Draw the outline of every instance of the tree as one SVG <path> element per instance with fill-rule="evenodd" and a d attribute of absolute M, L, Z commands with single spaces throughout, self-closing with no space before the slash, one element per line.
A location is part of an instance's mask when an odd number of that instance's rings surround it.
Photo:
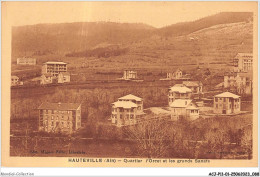
<path fill-rule="evenodd" d="M 134 126 L 126 127 L 124 132 L 129 139 L 137 141 L 137 149 L 138 153 L 140 156 L 144 156 L 150 158 L 156 158 L 165 156 L 168 152 L 169 147 L 170 149 L 169 138 L 169 125 L 166 121 L 160 120 L 152 120 L 148 118 L 144 118 L 147 119 L 143 121 Z"/>

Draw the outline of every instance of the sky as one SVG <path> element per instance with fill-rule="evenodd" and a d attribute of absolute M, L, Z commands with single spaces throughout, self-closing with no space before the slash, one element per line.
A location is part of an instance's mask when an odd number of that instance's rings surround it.
<path fill-rule="evenodd" d="M 243 11 L 250 11 L 254 2 L 179 2 L 4 2 L 2 5 L 2 16 L 3 20 L 8 20 L 12 26 L 16 26 L 29 25 L 43 23 L 54 23 L 77 22 L 84 22 L 105 21 L 125 23 L 123 22 L 132 23 L 144 23 L 158 28 L 173 24 L 180 22 L 191 21 L 222 12 Z"/>

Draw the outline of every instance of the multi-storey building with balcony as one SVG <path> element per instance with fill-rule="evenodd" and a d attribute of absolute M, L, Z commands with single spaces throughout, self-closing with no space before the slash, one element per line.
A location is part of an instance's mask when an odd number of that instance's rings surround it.
<path fill-rule="evenodd" d="M 38 107 L 39 113 L 39 131 L 52 132 L 58 133 L 57 132 L 70 134 L 71 133 L 75 131 L 81 127 L 81 104 L 75 103 L 52 103 L 44 102 Z"/>
<path fill-rule="evenodd" d="M 118 97 L 118 101 L 130 101 L 136 104 L 137 106 L 137 110 L 143 112 L 143 99 L 134 95 L 130 94 L 127 95 L 119 98 Z"/>
<path fill-rule="evenodd" d="M 185 86 L 181 84 L 175 84 L 174 86 L 169 88 L 168 97 L 168 102 L 169 106 L 177 99 L 189 99 L 191 98 L 192 90 Z"/>
<path fill-rule="evenodd" d="M 236 113 L 240 112 L 241 108 L 241 103 L 240 96 L 234 94 L 229 92 L 225 92 L 214 96 L 214 113 L 219 114 L 229 114 Z"/>
<path fill-rule="evenodd" d="M 49 61 L 51 62 L 47 62 L 43 64 L 42 69 L 42 74 L 44 74 L 48 73 L 52 74 L 52 75 L 57 77 L 60 73 L 66 73 L 67 71 L 67 63 L 61 62 L 53 62 Z"/>
<path fill-rule="evenodd" d="M 140 119 L 143 114 L 144 116 L 143 107 L 143 100 L 140 98 L 131 94 L 124 96 L 119 98 L 117 102 L 112 103 L 112 117 L 111 115 L 112 124 L 114 124 L 119 127 L 124 126 L 133 125 L 137 123 Z"/>

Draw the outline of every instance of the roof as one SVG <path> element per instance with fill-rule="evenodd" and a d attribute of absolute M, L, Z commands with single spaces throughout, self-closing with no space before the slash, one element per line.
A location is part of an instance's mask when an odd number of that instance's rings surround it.
<path fill-rule="evenodd" d="M 181 84 L 177 84 L 172 87 L 170 87 L 170 90 L 173 92 L 185 93 L 192 92 L 191 89 L 188 88 L 188 87 L 180 85 Z"/>
<path fill-rule="evenodd" d="M 174 102 L 170 104 L 170 107 L 181 108 L 185 108 L 189 106 L 189 104 L 193 101 L 189 99 L 177 99 L 175 100 L 174 101 Z"/>
<path fill-rule="evenodd" d="M 181 71 L 181 72 L 183 71 L 179 68 L 175 71 L 177 72 Z"/>
<path fill-rule="evenodd" d="M 253 57 L 253 53 L 238 53 L 236 56 L 236 58 L 247 59 L 252 59 Z"/>
<path fill-rule="evenodd" d="M 128 95 L 118 98 L 118 100 L 129 100 L 142 101 L 142 98 L 136 96 L 131 94 L 128 94 Z"/>
<path fill-rule="evenodd" d="M 46 77 L 50 77 L 54 76 L 50 73 L 49 73 L 42 74 Z"/>
<path fill-rule="evenodd" d="M 38 108 L 39 109 L 57 110 L 77 110 L 78 108 L 81 104 L 79 103 L 53 103 L 45 102 L 41 104 Z"/>
<path fill-rule="evenodd" d="M 12 79 L 19 79 L 19 77 L 17 76 L 11 76 Z"/>
<path fill-rule="evenodd" d="M 43 63 L 46 64 L 66 64 L 68 63 L 62 62 L 48 61 L 50 62 Z"/>
<path fill-rule="evenodd" d="M 188 87 L 198 87 L 199 86 L 199 82 L 197 81 L 183 81 L 183 84 Z"/>
<path fill-rule="evenodd" d="M 128 109 L 135 107 L 134 108 L 138 106 L 134 103 L 130 101 L 118 101 L 113 103 L 112 104 L 116 107 L 120 107 Z"/>
<path fill-rule="evenodd" d="M 239 98 L 240 96 L 234 94 L 229 92 L 225 92 L 217 95 L 214 96 L 217 97 L 228 97 L 235 98 Z"/>
<path fill-rule="evenodd" d="M 193 105 L 190 106 L 189 106 L 185 109 L 192 110 L 198 110 L 200 109 Z"/>
<path fill-rule="evenodd" d="M 63 72 L 59 73 L 62 74 L 64 76 L 70 76 L 70 73 L 68 72 Z"/>

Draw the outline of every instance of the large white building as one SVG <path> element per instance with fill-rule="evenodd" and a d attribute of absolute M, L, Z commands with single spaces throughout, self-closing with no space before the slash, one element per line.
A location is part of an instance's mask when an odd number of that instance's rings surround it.
<path fill-rule="evenodd" d="M 238 53 L 234 59 L 233 61 L 236 73 L 237 72 L 249 72 L 253 70 L 253 54 L 251 53 Z"/>
<path fill-rule="evenodd" d="M 17 65 L 36 65 L 36 58 L 22 57 L 24 58 L 17 58 Z"/>
<path fill-rule="evenodd" d="M 67 71 L 67 63 L 61 62 L 54 62 L 50 61 L 45 63 L 44 63 L 42 67 L 42 74 L 44 74 L 48 73 L 52 74 L 52 75 L 57 77 L 60 73 L 66 73 Z"/>

